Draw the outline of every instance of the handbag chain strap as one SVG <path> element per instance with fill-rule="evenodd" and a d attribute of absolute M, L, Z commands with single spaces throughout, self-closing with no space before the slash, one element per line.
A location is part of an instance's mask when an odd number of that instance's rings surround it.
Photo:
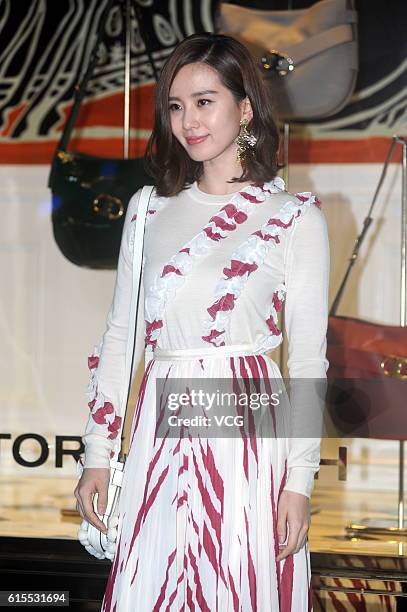
<path fill-rule="evenodd" d="M 355 242 L 355 244 L 346 272 L 330 309 L 329 316 L 335 316 L 347 282 L 354 265 L 358 257 L 361 245 L 373 220 L 371 216 L 374 207 L 378 196 L 383 184 L 392 155 L 399 140 L 398 136 L 393 136 L 383 167 L 382 172 L 377 185 L 376 190 L 367 215 L 364 220 L 362 230 Z"/>
<path fill-rule="evenodd" d="M 103 33 L 109 13 L 115 1 L 116 0 L 109 0 L 100 20 L 98 27 L 96 41 L 90 56 L 89 64 L 82 79 L 81 83 L 75 86 L 74 100 L 72 108 L 64 127 L 59 143 L 58 148 L 63 151 L 66 151 L 67 146 L 75 123 L 78 115 L 81 103 L 86 93 L 86 88 L 91 77 L 98 60 L 98 50 L 102 39 Z"/>
<path fill-rule="evenodd" d="M 79 112 L 80 106 L 86 94 L 86 89 L 98 61 L 98 53 L 99 47 L 102 41 L 103 34 L 109 13 L 114 4 L 118 0 L 108 0 L 106 7 L 99 22 L 95 44 L 91 53 L 89 63 L 81 82 L 75 86 L 74 101 L 69 115 L 62 132 L 57 149 L 65 152 Z M 145 48 L 156 82 L 158 79 L 158 75 L 148 44 L 149 40 L 144 22 L 144 16 L 141 8 L 135 1 L 133 7 L 136 14 L 139 25 L 139 31 L 142 31 L 146 42 Z M 123 4 L 126 15 L 125 23 L 128 23 L 130 18 L 129 9 L 129 3 L 122 0 L 118 2 Z M 126 34 L 126 44 L 129 44 L 128 40 Z"/>

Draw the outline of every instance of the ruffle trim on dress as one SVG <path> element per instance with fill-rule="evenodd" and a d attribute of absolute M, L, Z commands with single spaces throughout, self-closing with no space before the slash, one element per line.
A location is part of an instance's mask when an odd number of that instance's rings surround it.
<path fill-rule="evenodd" d="M 320 201 L 310 191 L 296 194 L 297 202 L 291 200 L 284 203 L 276 215 L 272 217 L 258 230 L 252 233 L 232 254 L 229 266 L 224 268 L 224 278 L 220 279 L 215 288 L 214 294 L 215 300 L 207 310 L 210 316 L 202 321 L 204 331 L 203 340 L 215 346 L 225 346 L 226 334 L 229 330 L 231 314 L 240 295 L 251 273 L 258 269 L 263 262 L 270 248 L 279 244 L 281 234 L 297 222 L 304 210 L 315 204 L 320 207 Z M 282 335 L 277 325 L 277 312 L 282 306 L 286 291 L 285 285 L 283 284 L 277 287 L 273 297 L 270 315 L 266 321 L 270 331 L 269 335 L 264 338 L 259 348 L 274 348 L 282 342 Z"/>
<path fill-rule="evenodd" d="M 278 314 L 282 309 L 282 308 L 286 293 L 286 286 L 282 283 L 277 286 L 273 294 L 271 307 L 269 316 L 266 320 L 266 323 L 270 331 L 270 335 L 266 335 L 258 347 L 263 351 L 268 351 L 274 349 L 281 344 L 283 337 L 282 333 L 277 324 L 278 320 Z"/>
<path fill-rule="evenodd" d="M 159 209 L 162 204 L 168 199 L 163 197 L 156 195 L 155 187 L 151 194 L 145 222 L 146 227 L 150 223 L 154 215 Z M 135 235 L 135 230 L 136 224 L 132 222 L 137 220 L 137 212 L 131 217 L 131 223 L 133 223 L 132 230 L 129 237 L 129 247 L 131 252 L 133 252 Z"/>
<path fill-rule="evenodd" d="M 96 425 L 100 426 L 105 436 L 110 439 L 116 439 L 120 430 L 122 418 L 116 414 L 113 404 L 107 400 L 102 392 L 98 390 L 98 384 L 97 371 L 102 344 L 94 348 L 94 352 L 88 358 L 88 366 L 90 373 L 90 378 L 87 390 L 88 406 L 90 410 L 92 418 Z"/>
<path fill-rule="evenodd" d="M 178 251 L 164 266 L 160 274 L 156 277 L 146 293 L 145 300 L 146 334 L 145 341 L 145 347 L 150 345 L 155 348 L 163 326 L 163 320 L 166 304 L 174 298 L 177 290 L 184 284 L 186 277 L 191 271 L 197 260 L 204 257 L 233 231 L 240 225 L 246 221 L 258 204 L 264 202 L 268 194 L 280 192 L 285 189 L 284 181 L 279 176 L 261 186 L 250 185 L 233 195 L 229 203 L 225 204 L 217 213 L 210 218 L 206 226 Z"/>

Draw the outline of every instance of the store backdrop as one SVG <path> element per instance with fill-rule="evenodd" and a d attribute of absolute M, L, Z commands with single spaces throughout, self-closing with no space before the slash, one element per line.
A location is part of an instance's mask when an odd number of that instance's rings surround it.
<path fill-rule="evenodd" d="M 50 162 L 72 103 L 74 88 L 86 68 L 106 0 L 19 0 L 19 11 L 12 10 L 11 0 L 0 2 L 0 195 L 2 206 L 0 229 L 0 271 L 2 282 L 0 302 L 0 395 L 1 401 L 0 470 L 12 473 L 73 473 L 74 461 L 62 450 L 77 447 L 77 442 L 68 440 L 81 434 L 87 418 L 86 388 L 88 376 L 87 359 L 104 330 L 105 317 L 112 297 L 115 271 L 80 268 L 66 260 L 53 240 L 51 221 L 51 200 L 47 185 Z M 360 68 L 356 89 L 348 104 L 336 115 L 325 120 L 292 124 L 289 151 L 289 191 L 312 191 L 319 196 L 328 221 L 331 243 L 331 301 L 335 293 L 367 211 L 393 134 L 406 134 L 406 58 L 403 2 L 389 0 L 385 5 L 377 0 L 356 0 L 359 17 L 359 54 Z M 390 167 L 376 210 L 374 228 L 365 244 L 338 314 L 348 314 L 386 323 L 399 324 L 399 287 L 401 188 L 401 153 L 399 149 Z M 142 38 L 134 9 L 132 21 L 132 75 L 131 156 L 141 156 L 151 129 L 154 76 L 145 48 L 146 38 L 158 71 L 178 41 L 196 31 L 212 31 L 217 3 L 210 0 L 139 1 L 144 27 Z M 119 6 L 113 6 L 106 25 L 100 59 L 76 125 L 73 144 L 78 150 L 108 156 L 121 156 L 123 148 L 123 128 L 124 25 Z M 236 2 L 235 4 L 284 9 L 287 2 Z M 293 9 L 311 6 L 312 2 L 292 2 Z M 396 472 L 387 484 L 396 487 Z"/>

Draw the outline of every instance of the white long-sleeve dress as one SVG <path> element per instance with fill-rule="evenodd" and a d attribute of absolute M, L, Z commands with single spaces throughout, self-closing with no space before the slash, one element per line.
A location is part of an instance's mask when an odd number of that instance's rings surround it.
<path fill-rule="evenodd" d="M 296 553 L 278 562 L 277 511 L 280 493 L 287 489 L 310 497 L 320 458 L 320 438 L 247 436 L 242 430 L 226 437 L 190 436 L 186 428 L 180 436 L 156 435 L 165 411 L 156 399 L 156 380 L 193 379 L 227 379 L 235 391 L 246 379 L 264 380 L 281 378 L 280 370 L 269 354 L 283 341 L 277 315 L 285 307 L 285 329 L 288 339 L 288 368 L 290 379 L 326 379 L 326 336 L 328 309 L 329 249 L 326 221 L 317 197 L 307 191 L 296 195 L 286 192 L 283 180 L 278 177 L 260 186 L 251 185 L 226 196 L 201 192 L 196 182 L 172 198 L 151 196 L 146 224 L 141 293 L 142 314 L 137 321 L 135 368 L 148 348 L 144 372 L 131 429 L 131 443 L 124 474 L 117 545 L 102 607 L 103 612 L 185 612 L 189 610 L 212 612 L 301 612 L 312 610 L 308 542 Z M 124 374 L 132 279 L 132 255 L 139 191 L 131 199 L 126 216 L 113 301 L 102 342 L 90 357 L 89 418 L 83 440 L 85 444 L 85 467 L 106 467 L 119 450 Z M 290 399 L 295 411 L 306 411 L 295 385 Z"/>

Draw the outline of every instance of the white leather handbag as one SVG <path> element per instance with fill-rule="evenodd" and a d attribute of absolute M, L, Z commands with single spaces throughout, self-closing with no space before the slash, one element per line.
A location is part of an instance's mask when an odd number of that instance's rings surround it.
<path fill-rule="evenodd" d="M 357 22 L 357 13 L 354 5 L 356 0 L 321 0 L 306 9 L 284 10 L 262 10 L 225 3 L 220 4 L 215 20 L 215 28 L 218 33 L 230 35 L 245 45 L 256 59 L 265 80 L 269 83 L 279 116 L 287 121 L 306 120 L 327 117 L 339 112 L 347 103 L 355 88 L 358 69 Z"/>
<path fill-rule="evenodd" d="M 124 456 L 123 449 L 124 439 L 122 435 L 130 392 L 134 360 L 136 325 L 139 307 L 145 223 L 149 202 L 154 186 L 147 185 L 142 188 L 138 207 L 135 230 L 133 254 L 132 296 L 130 307 L 130 319 L 126 351 L 125 370 L 125 378 L 127 393 L 124 398 L 121 414 L 123 414 L 122 425 L 120 433 L 122 441 L 119 458 L 110 460 L 110 477 L 108 491 L 108 499 L 105 513 L 101 516 L 97 512 L 97 493 L 93 498 L 93 506 L 96 514 L 107 525 L 107 535 L 83 519 L 78 532 L 78 539 L 88 552 L 98 558 L 113 560 L 116 548 L 117 530 L 119 522 L 119 498 L 122 484 L 125 461 L 120 459 Z M 83 471 L 83 465 L 80 460 L 77 465 L 79 477 Z"/>

